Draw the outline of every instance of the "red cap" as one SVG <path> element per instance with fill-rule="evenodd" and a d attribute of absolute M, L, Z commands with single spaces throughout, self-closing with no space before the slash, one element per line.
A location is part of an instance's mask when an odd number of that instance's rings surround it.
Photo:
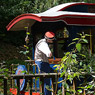
<path fill-rule="evenodd" d="M 55 35 L 53 32 L 49 31 L 45 33 L 45 38 L 48 39 L 54 39 Z"/>

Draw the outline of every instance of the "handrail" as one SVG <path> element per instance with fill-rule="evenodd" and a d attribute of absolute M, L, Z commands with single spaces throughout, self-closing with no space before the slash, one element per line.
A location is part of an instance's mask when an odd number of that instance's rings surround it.
<path fill-rule="evenodd" d="M 30 88 L 30 95 L 32 95 L 32 81 L 33 77 L 39 77 L 40 81 L 42 82 L 41 87 L 41 93 L 43 93 L 43 95 L 44 95 L 44 78 L 52 78 L 53 84 L 52 88 L 53 86 L 53 90 L 55 90 L 55 85 L 54 87 L 55 84 L 53 83 L 57 82 L 55 78 L 55 76 L 59 76 L 61 74 L 57 73 L 40 73 L 38 74 L 28 74 L 20 75 L 10 74 L 8 79 L 17 79 L 17 95 L 20 95 L 20 79 L 24 79 L 31 80 L 29 84 Z M 0 75 L 0 79 L 4 79 L 4 95 L 8 95 L 7 92 L 7 80 L 5 76 L 6 75 Z"/>
<path fill-rule="evenodd" d="M 17 89 L 18 87 L 17 91 L 17 95 L 20 95 L 20 79 L 25 79 L 30 80 L 29 83 L 30 81 L 29 85 L 30 89 L 30 95 L 32 95 L 32 91 L 33 93 L 32 88 L 33 84 L 32 86 L 34 76 L 35 78 L 38 77 L 39 77 L 39 78 L 42 83 L 40 87 L 41 87 L 41 88 L 40 92 L 43 93 L 43 95 L 44 95 L 44 82 L 44 78 L 52 78 L 52 84 L 53 82 L 52 87 L 53 91 L 56 91 L 56 86 L 55 85 L 57 84 L 54 84 L 58 82 L 57 81 L 55 77 L 58 76 L 56 77 L 60 77 L 61 73 L 40 73 L 38 74 L 29 74 L 19 75 L 11 74 L 7 75 L 9 76 L 7 79 L 5 75 L 0 75 L 0 79 L 3 79 L 4 83 L 4 95 L 8 95 L 7 92 L 7 80 L 12 79 L 17 79 Z M 77 81 L 73 80 L 73 89 L 76 90 L 76 82 Z M 82 72 L 81 74 L 84 75 L 89 73 Z M 95 75 L 95 72 L 91 72 L 92 75 Z M 63 93 L 65 91 L 63 86 L 62 89 L 64 90 Z M 72 74 L 75 72 L 70 73 Z M 85 93 L 85 92 L 86 91 L 82 92 Z M 75 95 L 75 93 L 73 94 Z M 65 95 L 64 93 L 63 95 Z"/>

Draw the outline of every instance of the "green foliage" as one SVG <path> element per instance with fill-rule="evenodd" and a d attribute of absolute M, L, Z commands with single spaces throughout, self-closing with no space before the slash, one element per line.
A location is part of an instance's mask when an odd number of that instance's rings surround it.
<path fill-rule="evenodd" d="M 84 83 L 83 81 L 82 85 L 79 86 L 78 92 L 81 93 L 82 93 L 82 89 L 88 90 L 85 92 L 88 93 L 88 91 L 91 95 L 91 88 L 92 90 L 95 86 L 94 82 L 95 80 L 90 81 L 92 82 L 87 81 L 87 80 L 90 76 L 90 78 L 94 79 L 95 76 L 91 73 L 95 71 L 95 55 L 91 55 L 89 52 L 89 49 L 87 49 L 87 45 L 88 41 L 86 40 L 86 36 L 90 36 L 87 34 L 86 34 L 82 33 L 84 34 L 79 34 L 80 38 L 77 38 L 73 39 L 71 44 L 69 45 L 75 44 L 75 48 L 71 50 L 73 51 L 69 52 L 66 52 L 64 57 L 61 59 L 61 63 L 58 65 L 53 66 L 56 67 L 56 71 L 57 70 L 61 73 L 61 77 L 63 77 L 65 78 L 61 81 L 57 83 L 63 82 L 62 83 L 65 88 L 67 92 L 68 94 L 68 92 L 71 93 L 77 93 L 69 86 L 71 85 L 68 85 L 67 81 L 70 81 L 72 85 L 73 80 L 75 79 L 80 80 L 81 78 L 85 78 L 87 76 L 89 77 L 87 78 L 86 79 L 86 80 L 84 79 Z M 86 46 L 84 45 L 82 44 L 86 44 Z"/>
<path fill-rule="evenodd" d="M 0 75 L 4 75 L 4 78 L 7 79 L 8 79 L 9 75 L 8 75 L 10 72 L 5 63 L 6 62 L 2 62 L 1 64 L 0 62 Z M 4 87 L 3 86 L 3 81 L 2 83 L 3 79 L 0 79 L 0 95 L 3 95 L 3 91 Z"/>

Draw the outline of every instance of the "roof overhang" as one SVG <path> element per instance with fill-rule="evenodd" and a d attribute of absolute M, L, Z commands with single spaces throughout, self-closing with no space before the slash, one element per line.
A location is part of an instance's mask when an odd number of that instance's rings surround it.
<path fill-rule="evenodd" d="M 77 4 L 79 5 L 84 4 L 82 5 L 86 4 L 90 5 L 87 3 L 66 3 L 61 5 L 60 5 L 50 9 L 42 13 L 36 14 L 29 13 L 20 15 L 21 16 L 18 16 L 11 21 L 7 26 L 7 30 L 10 31 L 11 31 L 25 30 L 25 27 L 28 27 L 26 26 L 31 27 L 36 21 L 41 22 L 54 22 L 63 21 L 65 24 L 70 25 L 86 26 L 95 26 L 95 13 L 90 13 L 78 12 L 62 11 L 60 10 L 64 8 L 64 9 L 70 6 L 72 6 L 76 4 L 77 6 Z M 91 5 L 95 5 L 95 4 L 89 4 Z"/>
<path fill-rule="evenodd" d="M 20 15 L 15 18 L 8 24 L 6 28 L 7 28 L 8 32 L 9 30 L 12 31 L 25 30 L 25 27 L 28 27 L 26 26 L 30 27 L 36 22 L 34 21 L 38 21 L 41 22 L 42 20 L 39 16 L 32 14 L 23 14 L 21 15 Z"/>

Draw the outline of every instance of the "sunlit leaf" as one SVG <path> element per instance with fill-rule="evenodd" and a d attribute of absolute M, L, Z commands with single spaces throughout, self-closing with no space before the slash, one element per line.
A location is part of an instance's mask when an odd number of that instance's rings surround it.
<path fill-rule="evenodd" d="M 29 27 L 23 27 L 27 29 Z"/>
<path fill-rule="evenodd" d="M 82 40 L 83 39 L 87 36 L 82 36 Z"/>
<path fill-rule="evenodd" d="M 66 54 L 66 56 L 70 54 L 70 52 L 66 52 L 65 56 Z"/>
<path fill-rule="evenodd" d="M 63 77 L 65 73 L 66 72 L 62 72 L 60 77 Z"/>
<path fill-rule="evenodd" d="M 78 93 L 82 93 L 82 89 L 80 89 L 76 91 L 80 92 Z"/>
<path fill-rule="evenodd" d="M 73 42 L 69 44 L 68 47 L 71 45 L 76 43 L 77 42 Z"/>
<path fill-rule="evenodd" d="M 79 38 L 75 38 L 75 39 L 72 40 L 74 41 L 79 40 Z"/>
<path fill-rule="evenodd" d="M 86 43 L 88 43 L 88 40 L 84 39 L 81 39 Z"/>
<path fill-rule="evenodd" d="M 78 63 L 81 65 L 79 66 L 82 66 L 82 62 Z"/>
<path fill-rule="evenodd" d="M 28 32 L 25 34 L 30 35 L 30 33 Z"/>
<path fill-rule="evenodd" d="M 76 44 L 76 48 L 80 53 L 81 48 L 81 44 L 79 43 Z"/>
<path fill-rule="evenodd" d="M 76 58 L 78 56 L 76 54 L 72 54 L 72 58 Z"/>
<path fill-rule="evenodd" d="M 66 95 L 72 95 L 68 92 L 66 92 Z"/>
<path fill-rule="evenodd" d="M 85 57 L 87 56 L 83 54 L 79 54 L 83 57 Z"/>
<path fill-rule="evenodd" d="M 67 60 L 67 58 L 69 57 L 65 56 L 61 59 L 63 62 Z"/>

